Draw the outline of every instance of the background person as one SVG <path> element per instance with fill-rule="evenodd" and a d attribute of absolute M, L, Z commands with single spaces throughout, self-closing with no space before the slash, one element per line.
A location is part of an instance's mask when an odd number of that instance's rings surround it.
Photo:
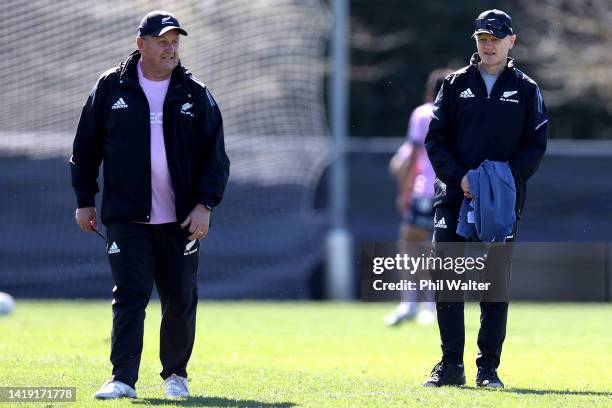
<path fill-rule="evenodd" d="M 423 253 L 430 253 L 426 245 L 420 250 L 418 244 L 424 244 L 428 244 L 433 230 L 433 220 L 434 212 L 433 207 L 435 174 L 427 155 L 424 144 L 431 117 L 434 99 L 441 88 L 444 78 L 453 71 L 444 67 L 430 73 L 427 80 L 425 92 L 425 103 L 414 109 L 410 117 L 405 141 L 390 162 L 390 169 L 398 184 L 397 208 L 401 218 L 398 241 L 398 248 L 401 253 L 407 253 L 411 256 L 419 256 Z M 418 314 L 418 321 L 423 324 L 431 324 L 435 319 L 434 293 L 430 291 L 419 291 L 402 291 L 401 296 L 401 302 L 394 310 L 385 317 L 386 324 L 390 326 L 396 326 L 417 316 L 419 297 L 423 302 L 422 307 Z"/>

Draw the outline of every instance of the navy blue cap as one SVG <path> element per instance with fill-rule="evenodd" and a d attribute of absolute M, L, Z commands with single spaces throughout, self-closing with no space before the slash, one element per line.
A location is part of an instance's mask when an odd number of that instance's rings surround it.
<path fill-rule="evenodd" d="M 502 39 L 509 35 L 513 35 L 512 22 L 511 17 L 506 13 L 497 9 L 493 9 L 482 12 L 475 21 L 475 30 L 472 37 L 480 33 L 488 33 L 500 39 Z"/>
<path fill-rule="evenodd" d="M 141 21 L 139 27 L 139 37 L 150 36 L 158 37 L 173 29 L 177 29 L 179 33 L 186 36 L 187 32 L 181 28 L 178 21 L 174 15 L 166 11 L 160 10 L 154 10 L 145 15 Z"/>

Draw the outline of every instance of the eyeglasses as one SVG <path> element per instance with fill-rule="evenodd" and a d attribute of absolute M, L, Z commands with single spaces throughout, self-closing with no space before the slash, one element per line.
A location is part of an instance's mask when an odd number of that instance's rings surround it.
<path fill-rule="evenodd" d="M 494 19 L 475 19 L 475 26 L 476 30 L 481 29 L 500 31 L 507 33 L 512 33 L 512 29 L 504 22 Z"/>

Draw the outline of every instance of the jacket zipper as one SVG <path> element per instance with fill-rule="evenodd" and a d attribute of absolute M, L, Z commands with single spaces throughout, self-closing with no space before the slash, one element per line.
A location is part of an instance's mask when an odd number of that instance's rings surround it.
<path fill-rule="evenodd" d="M 490 115 L 493 108 L 493 104 L 490 96 L 495 95 L 503 80 L 505 81 L 505 77 L 508 73 L 508 69 L 509 68 L 505 67 L 497 78 L 491 90 L 490 94 L 488 93 L 486 85 L 483 77 L 481 72 L 477 65 L 474 67 L 477 72 L 478 77 L 482 88 L 487 95 L 485 106 L 485 111 L 484 113 L 487 118 Z M 487 147 L 494 141 L 489 138 L 486 143 Z"/>
<path fill-rule="evenodd" d="M 151 217 L 151 211 L 152 193 L 150 179 L 151 181 L 151 146 L 150 113 L 150 109 L 149 104 L 143 89 L 139 84 L 130 79 L 126 79 L 122 78 L 119 83 L 124 86 L 134 88 L 141 98 L 144 98 L 146 113 L 147 111 L 146 119 L 146 123 L 150 126 L 145 126 L 148 137 L 147 138 L 148 142 L 147 146 L 148 150 L 148 165 L 146 169 L 149 181 L 149 195 L 150 199 L 148 200 L 145 217 L 145 221 L 149 222 Z"/>

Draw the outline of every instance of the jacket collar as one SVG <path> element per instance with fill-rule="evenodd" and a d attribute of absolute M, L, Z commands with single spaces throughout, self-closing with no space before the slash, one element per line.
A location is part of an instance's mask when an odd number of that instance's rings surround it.
<path fill-rule="evenodd" d="M 470 61 L 470 65 L 476 66 L 477 68 L 477 65 L 480 61 L 481 60 L 477 52 L 471 56 Z M 506 67 L 509 68 L 514 68 L 515 66 L 515 59 L 508 57 L 506 61 Z"/>
<path fill-rule="evenodd" d="M 120 79 L 129 81 L 139 84 L 137 69 L 137 65 L 140 58 L 140 52 L 137 50 L 130 54 L 126 60 L 119 65 L 120 71 Z M 179 62 L 173 71 L 172 71 L 169 89 L 172 89 L 183 84 L 191 74 L 186 68 L 182 66 L 179 59 Z"/>

